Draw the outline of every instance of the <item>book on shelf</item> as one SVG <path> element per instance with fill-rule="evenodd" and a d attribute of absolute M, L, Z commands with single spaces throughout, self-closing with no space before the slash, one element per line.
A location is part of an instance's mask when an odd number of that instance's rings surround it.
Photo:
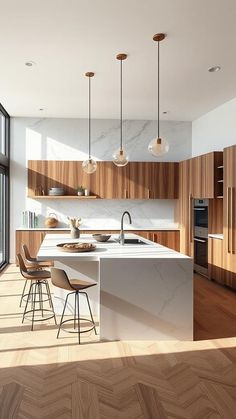
<path fill-rule="evenodd" d="M 23 211 L 22 217 L 22 223 L 24 228 L 34 228 L 38 227 L 38 216 L 34 213 L 36 212 L 28 211 Z"/>

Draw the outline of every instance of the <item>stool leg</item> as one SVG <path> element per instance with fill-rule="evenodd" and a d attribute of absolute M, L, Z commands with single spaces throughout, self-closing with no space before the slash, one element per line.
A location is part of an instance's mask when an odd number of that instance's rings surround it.
<path fill-rule="evenodd" d="M 35 308 L 36 302 L 37 288 L 39 292 L 39 281 L 36 281 L 34 285 L 35 285 L 35 288 L 33 300 L 33 311 L 32 318 L 31 331 L 33 331 L 34 322 Z M 40 299 L 40 296 L 39 297 Z"/>
<path fill-rule="evenodd" d="M 88 296 L 86 292 L 83 293 L 85 294 L 87 301 L 88 305 L 91 318 L 92 322 L 94 326 L 94 330 L 96 335 L 97 335 L 97 332 L 94 320 L 92 313 L 92 312 Z"/>
<path fill-rule="evenodd" d="M 78 335 L 79 345 L 80 343 L 80 317 L 79 302 L 79 293 L 80 292 L 76 291 L 77 300 L 77 304 L 78 320 Z"/>
<path fill-rule="evenodd" d="M 21 297 L 20 303 L 19 307 L 21 307 L 24 295 L 27 284 L 27 280 L 25 280 L 25 282 Z"/>
<path fill-rule="evenodd" d="M 63 321 L 65 311 L 67 303 L 68 297 L 70 294 L 67 294 L 67 295 L 64 305 L 63 311 L 60 322 L 58 330 L 57 337 L 58 338 L 59 336 L 61 325 Z"/>
<path fill-rule="evenodd" d="M 42 283 L 40 282 L 38 283 L 39 291 L 39 303 L 42 315 L 42 317 L 44 316 L 43 305 L 43 298 L 42 287 Z"/>
<path fill-rule="evenodd" d="M 22 322 L 23 324 L 24 320 L 27 309 L 30 298 L 31 297 L 33 296 L 31 295 L 33 290 L 33 282 L 31 282 L 29 291 L 25 307 L 22 319 Z"/>
<path fill-rule="evenodd" d="M 47 281 L 44 282 L 46 288 L 49 301 L 49 304 L 54 314 L 54 319 L 56 326 L 57 324 L 56 317 L 53 304 L 51 294 L 49 285 Z"/>

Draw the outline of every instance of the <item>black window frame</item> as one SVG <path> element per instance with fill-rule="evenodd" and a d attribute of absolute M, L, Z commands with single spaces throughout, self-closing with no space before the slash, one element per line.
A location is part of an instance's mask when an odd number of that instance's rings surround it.
<path fill-rule="evenodd" d="M 0 264 L 0 271 L 4 269 L 9 263 L 9 236 L 10 224 L 9 220 L 10 198 L 10 116 L 2 105 L 0 103 L 0 114 L 4 115 L 5 121 L 4 139 L 5 145 L 5 152 L 4 154 L 0 152 L 0 163 L 1 171 L 5 176 L 5 183 L 4 188 L 5 192 L 4 201 L 5 206 L 4 210 L 5 220 L 5 232 L 4 236 L 5 240 L 4 246 L 5 252 L 5 258 Z"/>

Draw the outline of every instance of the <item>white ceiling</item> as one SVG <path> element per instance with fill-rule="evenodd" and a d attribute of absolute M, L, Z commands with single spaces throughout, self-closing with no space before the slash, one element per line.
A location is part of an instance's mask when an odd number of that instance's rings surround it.
<path fill-rule="evenodd" d="M 235 51 L 236 29 L 236 0 L 39 0 L 0 0 L 0 26 L 1 30 L 0 47 L 0 101 L 12 116 L 71 117 L 87 117 L 87 79 L 82 75 L 88 70 L 96 73 L 92 81 L 93 95 L 93 118 L 119 118 L 119 64 L 115 57 L 117 53 L 124 52 L 128 54 L 128 58 L 124 63 L 124 119 L 154 119 L 156 115 L 156 45 L 152 40 L 153 34 L 164 31 L 168 37 L 161 43 L 161 111 L 168 111 L 168 115 L 162 115 L 161 119 L 180 120 L 192 120 L 236 96 L 236 56 Z M 210 67 L 218 64 L 223 68 L 220 72 L 211 74 L 206 70 Z M 25 61 L 33 61 L 37 64 L 30 68 L 25 66 Z"/>

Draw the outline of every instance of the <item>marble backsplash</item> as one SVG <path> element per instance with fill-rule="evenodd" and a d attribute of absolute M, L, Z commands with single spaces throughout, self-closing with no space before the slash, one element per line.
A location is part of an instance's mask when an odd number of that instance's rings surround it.
<path fill-rule="evenodd" d="M 130 212 L 132 219 L 132 229 L 155 229 L 162 228 L 173 229 L 178 228 L 178 224 L 175 220 L 175 214 L 176 200 L 113 200 L 79 201 L 56 201 L 48 200 L 48 202 L 29 199 L 27 201 L 27 208 L 39 214 L 39 227 L 43 227 L 45 218 L 49 213 L 53 212 L 58 216 L 59 222 L 58 227 L 68 227 L 67 216 L 83 218 L 81 228 L 92 229 L 120 229 L 120 222 L 122 213 L 126 210 Z M 125 223 L 126 228 L 129 226 Z M 18 226 L 20 228 L 21 222 Z"/>

